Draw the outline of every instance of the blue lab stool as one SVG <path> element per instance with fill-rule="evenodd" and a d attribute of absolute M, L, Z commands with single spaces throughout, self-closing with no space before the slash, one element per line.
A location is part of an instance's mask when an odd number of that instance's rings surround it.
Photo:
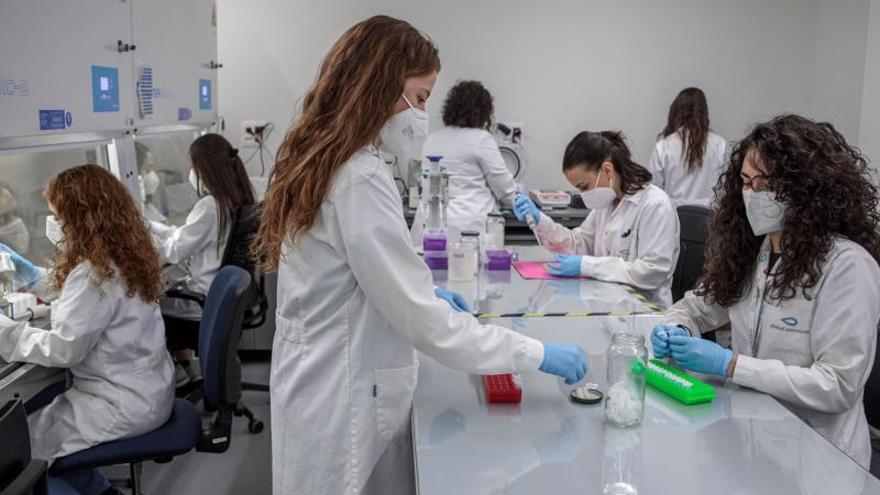
<path fill-rule="evenodd" d="M 130 464 L 132 495 L 140 495 L 140 480 L 141 464 L 145 461 L 152 461 L 166 462 L 175 456 L 184 454 L 192 450 L 199 440 L 201 429 L 200 416 L 194 404 L 186 400 L 176 399 L 169 419 L 164 425 L 155 430 L 142 435 L 101 444 L 86 450 L 75 453 L 57 460 L 50 469 L 50 475 L 57 476 L 69 471 L 121 464 Z"/>

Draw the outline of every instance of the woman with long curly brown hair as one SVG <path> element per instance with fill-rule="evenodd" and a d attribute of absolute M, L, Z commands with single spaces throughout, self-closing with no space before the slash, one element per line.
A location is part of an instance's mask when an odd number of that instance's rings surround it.
<path fill-rule="evenodd" d="M 785 115 L 756 126 L 733 150 L 730 164 L 717 186 L 718 208 L 711 226 L 705 273 L 696 291 L 689 293 L 666 313 L 665 325 L 653 329 L 652 340 L 657 357 L 671 356 L 680 366 L 699 372 L 717 374 L 734 382 L 775 396 L 850 456 L 867 467 L 870 457 L 869 433 L 862 403 L 863 389 L 872 366 L 880 317 L 880 243 L 877 187 L 873 185 L 865 158 L 828 123 L 818 123 L 796 115 Z M 732 329 L 732 351 L 698 336 L 729 323 Z"/>
<path fill-rule="evenodd" d="M 121 182 L 106 170 L 96 165 L 84 165 L 61 172 L 50 181 L 44 193 L 53 216 L 47 218 L 47 238 L 56 245 L 54 267 L 48 272 L 31 264 L 19 254 L 12 252 L 19 278 L 44 300 L 56 299 L 52 312 L 52 327 L 48 331 L 0 316 L 0 355 L 7 361 L 29 362 L 49 367 L 69 368 L 73 377 L 72 386 L 51 403 L 28 417 L 34 457 L 51 460 L 109 441 L 145 433 L 162 425 L 169 417 L 174 400 L 173 367 L 165 345 L 164 327 L 158 304 L 162 286 L 159 258 L 135 203 Z M 110 486 L 94 472 L 70 474 L 69 480 L 82 493 L 101 493 Z"/>
<path fill-rule="evenodd" d="M 408 147 L 426 122 L 425 105 L 441 67 L 436 46 L 409 23 L 380 15 L 356 24 L 342 35 L 326 57 L 316 81 L 303 100 L 302 112 L 287 134 L 271 176 L 255 251 L 268 269 L 278 269 L 278 298 L 271 374 L 273 493 L 324 494 L 413 493 L 412 447 L 408 425 L 418 369 L 415 348 L 451 366 L 481 375 L 541 369 L 578 382 L 586 372 L 586 360 L 576 346 L 545 346 L 533 339 L 494 325 L 481 326 L 473 316 L 456 313 L 433 292 L 431 272 L 411 247 L 398 191 L 376 145 L 399 150 Z"/>
<path fill-rule="evenodd" d="M 660 134 L 649 162 L 649 168 L 653 174 L 652 182 L 666 191 L 675 206 L 686 205 L 711 206 L 713 187 L 724 170 L 728 149 L 728 142 L 710 129 L 708 106 L 704 92 L 700 88 L 690 87 L 681 90 L 669 107 L 667 124 Z"/>

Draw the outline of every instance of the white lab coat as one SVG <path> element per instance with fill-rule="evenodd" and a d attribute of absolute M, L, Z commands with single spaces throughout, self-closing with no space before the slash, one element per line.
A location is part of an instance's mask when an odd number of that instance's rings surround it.
<path fill-rule="evenodd" d="M 581 226 L 574 229 L 569 229 L 556 223 L 548 216 L 542 213 L 536 228 L 536 232 L 544 247 L 558 253 L 583 255 L 581 273 L 597 280 L 626 284 L 648 291 L 653 301 L 665 309 L 672 303 L 671 287 L 673 274 L 678 260 L 680 227 L 676 211 L 666 194 L 656 186 L 648 185 L 641 190 L 623 197 L 618 204 L 602 210 L 591 211 Z"/>
<path fill-rule="evenodd" d="M 271 374 L 273 489 L 274 494 L 360 494 L 376 463 L 391 444 L 406 455 L 411 443 L 397 438 L 406 432 L 417 375 L 416 349 L 458 369 L 484 374 L 535 371 L 543 360 L 543 345 L 538 341 L 495 325 L 481 325 L 471 315 L 453 312 L 448 303 L 434 296 L 431 272 L 410 245 L 401 202 L 390 170 L 372 146 L 357 151 L 338 172 L 310 230 L 302 235 L 295 246 L 285 244 L 278 275 L 278 304 Z M 369 485 L 381 486 L 383 494 L 411 493 L 412 473 L 393 469 L 382 472 L 389 478 Z"/>
<path fill-rule="evenodd" d="M 676 132 L 658 141 L 655 146 L 648 167 L 653 175 L 652 183 L 666 191 L 675 206 L 690 205 L 711 206 L 714 196 L 713 188 L 726 169 L 729 148 L 726 140 L 713 132 L 709 132 L 701 166 L 690 172 L 683 158 L 683 148 L 681 136 Z"/>
<path fill-rule="evenodd" d="M 498 204 L 506 208 L 511 208 L 516 192 L 516 186 L 513 176 L 506 165 L 495 140 L 489 132 L 483 129 L 469 128 L 446 127 L 429 135 L 423 147 L 422 156 L 441 155 L 449 176 L 449 200 L 447 208 L 447 225 L 457 231 L 472 230 L 485 232 L 487 214 L 494 210 Z M 424 216 L 420 213 L 414 225 L 423 220 Z M 423 159 L 423 169 L 428 167 L 427 160 Z"/>
<path fill-rule="evenodd" d="M 217 204 L 213 197 L 209 195 L 200 199 L 195 205 L 182 226 L 172 227 L 156 222 L 150 222 L 150 230 L 156 247 L 164 264 L 183 265 L 186 273 L 183 280 L 187 289 L 202 294 L 206 294 L 214 278 L 219 270 L 227 240 L 225 235 L 218 243 L 219 214 Z M 162 313 L 184 318 L 197 319 L 201 318 L 201 310 L 198 305 L 185 300 L 162 298 Z"/>
<path fill-rule="evenodd" d="M 812 299 L 805 299 L 799 289 L 795 298 L 783 301 L 762 301 L 765 293 L 770 244 L 768 238 L 761 249 L 752 284 L 743 298 L 728 308 L 713 305 L 690 292 L 666 312 L 665 323 L 686 326 L 695 333 L 708 332 L 730 322 L 732 330 L 732 350 L 739 354 L 732 381 L 774 396 L 829 440 L 864 466 L 868 466 L 871 452 L 867 423 L 862 402 L 863 390 L 873 364 L 880 311 L 880 267 L 864 249 L 849 240 L 837 239 L 822 268 L 822 274 L 816 286 L 808 291 Z"/>
<path fill-rule="evenodd" d="M 73 378 L 71 387 L 43 409 L 29 415 L 33 457 L 50 460 L 83 450 L 98 444 L 151 431 L 165 423 L 170 415 L 174 398 L 173 366 L 165 345 L 164 324 L 157 305 L 145 303 L 139 297 L 127 298 L 125 283 L 117 278 L 95 285 L 90 262 L 84 262 L 77 266 L 69 275 L 53 308 L 51 330 L 44 330 L 0 316 L 0 356 L 7 361 L 31 362 L 42 366 L 69 368 Z M 50 299 L 51 295 L 42 287 L 36 291 L 41 299 Z"/>

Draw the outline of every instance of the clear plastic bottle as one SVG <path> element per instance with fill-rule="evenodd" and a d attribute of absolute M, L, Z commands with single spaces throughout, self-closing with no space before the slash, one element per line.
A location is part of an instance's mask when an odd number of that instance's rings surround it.
<path fill-rule="evenodd" d="M 644 416 L 645 392 L 646 385 L 645 374 L 648 353 L 644 336 L 623 332 L 613 334 L 613 340 L 607 352 L 607 368 L 608 388 L 605 395 L 605 415 L 607 423 L 620 427 L 634 426 L 640 424 Z"/>
<path fill-rule="evenodd" d="M 449 279 L 455 281 L 469 281 L 474 279 L 478 275 L 479 269 L 480 252 L 479 243 L 479 233 L 474 231 L 465 231 L 461 233 L 461 241 L 450 244 L 450 268 Z"/>
<path fill-rule="evenodd" d="M 500 250 L 504 248 L 505 224 L 504 216 L 499 212 L 492 212 L 487 215 L 486 226 L 486 238 L 484 243 L 486 251 L 493 250 Z"/>

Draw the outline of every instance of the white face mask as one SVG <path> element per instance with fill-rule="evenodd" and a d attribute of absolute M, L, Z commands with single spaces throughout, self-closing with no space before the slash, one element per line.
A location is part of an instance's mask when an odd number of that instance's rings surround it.
<path fill-rule="evenodd" d="M 410 158 L 418 159 L 421 152 L 421 148 L 428 134 L 429 117 L 426 111 L 414 107 L 405 96 L 402 97 L 410 108 L 394 115 L 385 123 L 380 131 L 380 139 L 383 147 L 398 158 L 398 163 L 407 163 Z"/>
<path fill-rule="evenodd" d="M 189 182 L 196 191 L 199 196 L 204 196 L 208 193 L 201 183 L 194 169 L 191 168 L 189 174 L 188 178 Z"/>
<path fill-rule="evenodd" d="M 46 216 L 46 230 L 45 234 L 47 239 L 54 245 L 56 245 L 61 242 L 64 237 L 63 231 L 60 224 L 59 224 L 54 215 Z"/>
<path fill-rule="evenodd" d="M 785 209 L 784 205 L 776 200 L 774 194 L 769 191 L 762 191 L 758 192 L 744 188 L 742 193 L 748 220 L 755 235 L 759 236 L 782 230 L 783 220 Z"/>
<path fill-rule="evenodd" d="M 147 195 L 151 195 L 155 194 L 158 189 L 160 185 L 160 180 L 158 175 L 155 171 L 151 171 L 142 176 L 143 192 Z"/>
<path fill-rule="evenodd" d="M 581 193 L 581 197 L 586 207 L 592 210 L 599 210 L 607 208 L 613 203 L 616 198 L 616 194 L 613 189 L 613 180 L 609 174 L 609 186 L 605 187 L 599 187 L 598 182 L 599 176 L 597 176 L 596 186 L 589 190 Z"/>

